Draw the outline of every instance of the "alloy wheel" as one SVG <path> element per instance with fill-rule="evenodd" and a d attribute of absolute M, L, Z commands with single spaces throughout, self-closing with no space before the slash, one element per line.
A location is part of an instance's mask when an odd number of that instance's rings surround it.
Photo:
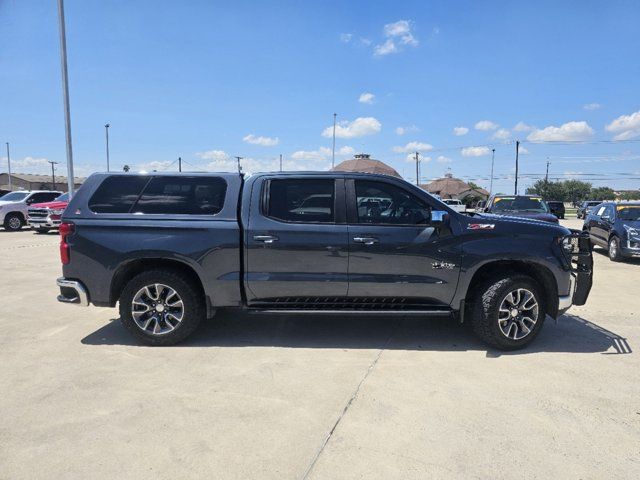
<path fill-rule="evenodd" d="M 512 340 L 519 340 L 530 334 L 533 330 L 538 320 L 539 312 L 539 306 L 534 294 L 529 289 L 519 288 L 508 293 L 500 304 L 498 316 L 498 325 L 503 335 Z"/>
<path fill-rule="evenodd" d="M 167 285 L 155 283 L 143 287 L 136 293 L 132 301 L 131 309 L 132 317 L 137 326 L 146 333 L 157 335 L 161 335 L 166 334 L 174 330 L 179 326 L 183 319 L 184 313 L 184 304 L 179 294 L 174 289 Z"/>

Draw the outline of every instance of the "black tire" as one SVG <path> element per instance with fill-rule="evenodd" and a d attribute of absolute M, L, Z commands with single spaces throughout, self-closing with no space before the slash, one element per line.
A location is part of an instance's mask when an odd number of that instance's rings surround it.
<path fill-rule="evenodd" d="M 10 231 L 20 231 L 24 224 L 24 218 L 18 213 L 10 213 L 6 215 L 4 222 L 4 226 L 5 230 Z"/>
<path fill-rule="evenodd" d="M 546 316 L 546 307 L 541 288 L 535 280 L 527 275 L 515 273 L 511 274 L 506 273 L 485 280 L 475 288 L 470 311 L 470 323 L 476 335 L 486 343 L 493 347 L 503 350 L 517 350 L 525 347 L 535 339 L 542 327 Z M 524 337 L 516 339 L 508 338 L 501 330 L 498 319 L 500 305 L 511 292 L 518 289 L 525 289 L 532 293 L 538 305 L 538 309 L 536 323 Z"/>
<path fill-rule="evenodd" d="M 36 228 L 35 230 L 36 234 L 44 234 L 48 233 L 50 229 L 48 228 Z"/>
<path fill-rule="evenodd" d="M 155 346 L 173 345 L 183 340 L 196 330 L 201 321 L 205 318 L 206 314 L 204 299 L 200 288 L 193 280 L 179 271 L 168 269 L 156 269 L 143 272 L 132 278 L 125 286 L 119 299 L 119 309 L 122 324 L 131 334 L 143 343 Z M 133 317 L 133 300 L 137 293 L 146 286 L 155 284 L 165 285 L 176 291 L 183 304 L 182 320 L 171 332 L 155 334 L 138 326 Z"/>
<path fill-rule="evenodd" d="M 623 257 L 620 251 L 620 242 L 618 237 L 614 235 L 610 239 L 608 245 L 608 255 L 610 260 L 614 262 L 619 262 L 623 260 Z"/>

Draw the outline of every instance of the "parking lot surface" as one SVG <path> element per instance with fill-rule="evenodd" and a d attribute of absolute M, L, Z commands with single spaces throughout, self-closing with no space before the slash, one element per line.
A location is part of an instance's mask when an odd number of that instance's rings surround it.
<path fill-rule="evenodd" d="M 594 286 L 586 307 L 574 307 L 556 323 L 549 319 L 537 340 L 526 350 L 508 353 L 488 349 L 466 328 L 451 321 L 408 318 L 358 318 L 262 316 L 226 313 L 207 323 L 190 339 L 177 347 L 157 348 L 138 346 L 119 324 L 116 309 L 71 307 L 57 303 L 55 280 L 60 274 L 57 234 L 9 233 L 0 230 L 0 287 L 5 296 L 0 316 L 0 479 L 200 478 L 323 479 L 352 478 L 630 478 L 640 478 L 640 335 L 638 305 L 640 294 L 640 261 L 612 263 L 603 251 L 595 251 Z M 563 223 L 579 228 L 582 224 L 574 219 Z"/>

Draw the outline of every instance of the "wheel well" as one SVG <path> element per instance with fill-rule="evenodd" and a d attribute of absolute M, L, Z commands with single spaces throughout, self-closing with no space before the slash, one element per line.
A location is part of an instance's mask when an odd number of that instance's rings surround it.
<path fill-rule="evenodd" d="M 485 280 L 495 275 L 503 275 L 507 272 L 526 274 L 534 279 L 540 286 L 545 297 L 545 303 L 547 307 L 547 314 L 554 318 L 557 316 L 558 306 L 558 288 L 556 280 L 550 270 L 543 266 L 530 262 L 513 260 L 492 262 L 484 265 L 476 271 L 469 285 L 468 292 L 472 295 L 467 295 L 468 298 L 472 297 L 474 288 Z"/>
<path fill-rule="evenodd" d="M 24 222 L 26 219 L 23 213 L 19 211 L 15 211 L 11 212 L 8 212 L 5 217 L 6 218 L 12 216 L 17 216 Z"/>
<path fill-rule="evenodd" d="M 193 280 L 200 290 L 201 294 L 205 295 L 203 286 L 199 277 L 193 268 L 182 262 L 175 260 L 159 258 L 145 258 L 129 262 L 123 265 L 117 270 L 112 279 L 110 293 L 110 302 L 111 306 L 115 306 L 116 301 L 118 300 L 127 282 L 136 275 L 146 270 L 163 268 L 178 271 Z M 207 296 L 207 308 L 210 308 L 210 302 Z"/>

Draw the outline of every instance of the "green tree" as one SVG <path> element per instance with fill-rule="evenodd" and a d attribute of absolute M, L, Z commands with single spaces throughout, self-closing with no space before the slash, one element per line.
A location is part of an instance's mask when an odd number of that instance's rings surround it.
<path fill-rule="evenodd" d="M 590 195 L 592 199 L 599 200 L 614 200 L 616 197 L 615 192 L 609 187 L 597 187 L 591 189 L 591 193 Z"/>
<path fill-rule="evenodd" d="M 638 191 L 630 191 L 622 192 L 619 196 L 620 200 L 640 200 L 640 190 L 636 190 Z"/>
<path fill-rule="evenodd" d="M 479 189 L 482 188 L 473 182 L 467 182 L 468 186 L 472 189 Z"/>
<path fill-rule="evenodd" d="M 574 203 L 585 200 L 589 199 L 591 193 L 592 187 L 592 183 L 585 182 L 578 180 L 570 179 L 572 180 L 566 180 L 562 182 L 566 195 L 565 201 L 570 201 Z"/>
<path fill-rule="evenodd" d="M 567 196 L 563 182 L 547 182 L 542 179 L 535 182 L 531 187 L 527 188 L 526 193 L 539 195 L 543 197 L 546 200 L 567 201 Z"/>

